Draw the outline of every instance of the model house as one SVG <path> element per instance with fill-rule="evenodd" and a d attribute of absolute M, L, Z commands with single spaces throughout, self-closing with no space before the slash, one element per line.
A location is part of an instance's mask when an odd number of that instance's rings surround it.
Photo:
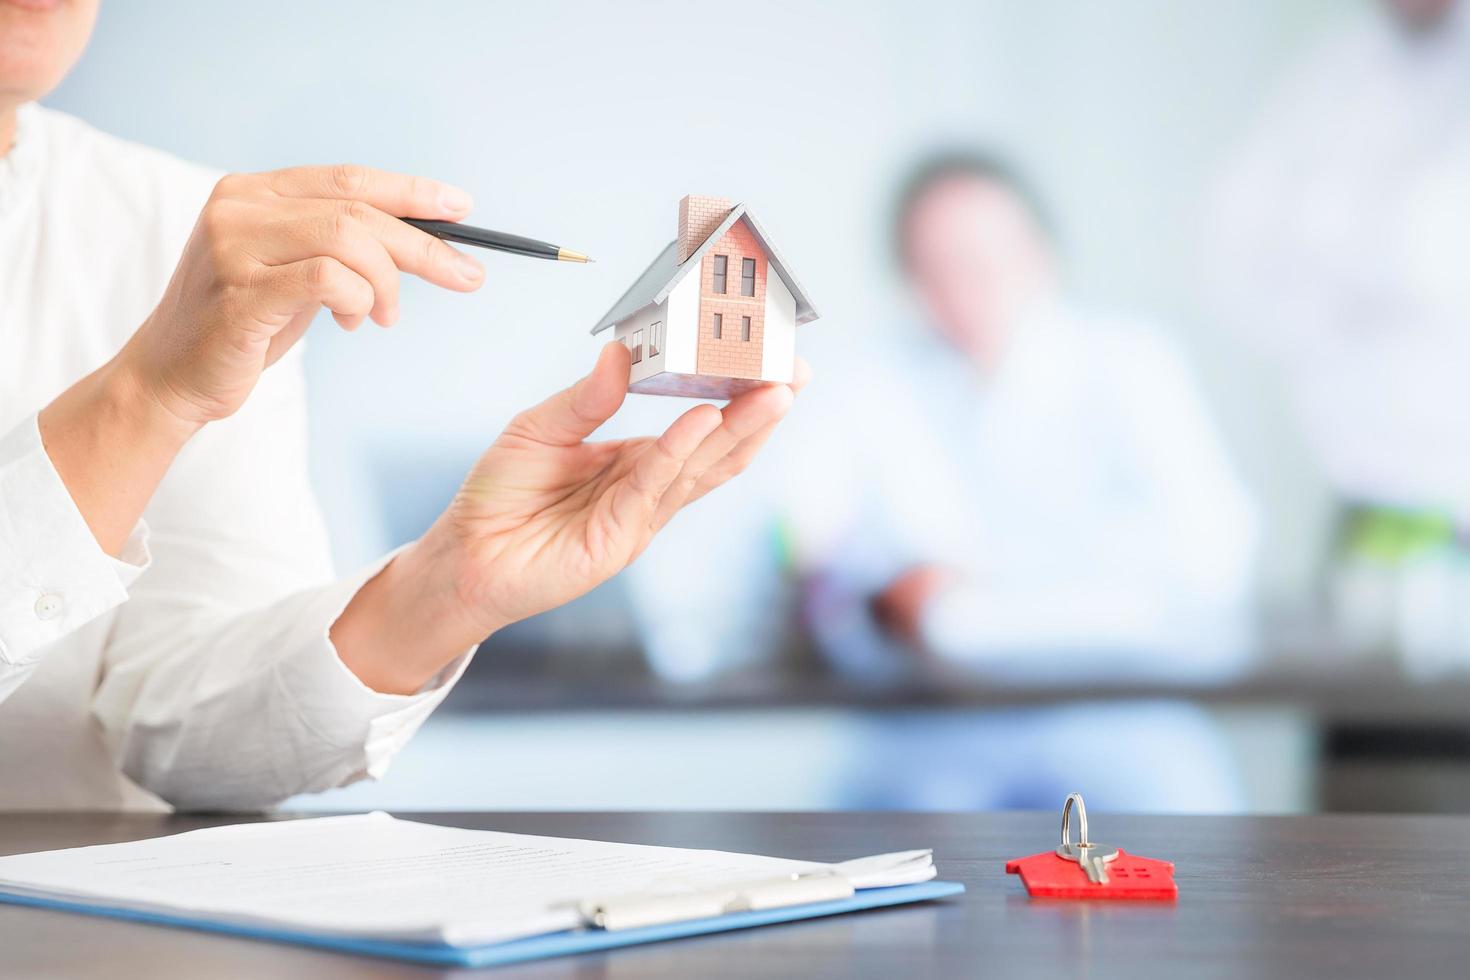
<path fill-rule="evenodd" d="M 633 363 L 629 391 L 703 398 L 727 398 L 760 384 L 790 382 L 794 367 L 796 326 L 817 319 L 818 314 L 768 236 L 745 207 L 723 199 L 690 195 L 679 203 L 678 235 L 591 330 L 594 335 L 612 328 L 615 338 L 631 350 Z"/>

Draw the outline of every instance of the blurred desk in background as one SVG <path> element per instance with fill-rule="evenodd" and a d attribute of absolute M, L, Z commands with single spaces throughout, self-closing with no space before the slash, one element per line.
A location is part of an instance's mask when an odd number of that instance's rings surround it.
<path fill-rule="evenodd" d="M 729 677 L 711 684 L 673 686 L 637 669 L 586 676 L 532 675 L 496 670 L 493 655 L 475 667 L 441 709 L 457 719 L 519 719 L 531 725 L 537 717 L 638 718 L 714 728 L 726 722 L 735 739 L 742 723 L 758 714 L 763 732 L 772 735 L 790 723 L 794 752 L 804 718 L 936 715 L 1064 705 L 1181 701 L 1199 705 L 1218 715 L 1233 733 L 1247 781 L 1271 782 L 1270 770 L 1303 755 L 1297 769 L 1279 778 L 1306 784 L 1296 791 L 1269 787 L 1249 797 L 1250 806 L 1270 810 L 1317 809 L 1366 812 L 1462 812 L 1470 809 L 1470 673 L 1430 681 L 1411 678 L 1389 662 L 1316 655 L 1281 655 L 1255 671 L 1226 682 L 1001 682 L 973 673 L 938 668 L 883 687 L 854 685 L 831 676 L 807 675 L 774 669 Z M 787 806 L 808 804 L 787 797 Z"/>
<path fill-rule="evenodd" d="M 1432 682 L 1413 680 L 1389 664 L 1286 657 L 1231 681 L 1206 683 L 1162 681 L 1017 683 L 1013 681 L 988 681 L 982 674 L 938 668 L 903 681 L 879 686 L 856 685 L 830 676 L 802 676 L 776 671 L 732 677 L 702 685 L 670 685 L 650 675 L 596 678 L 583 681 L 561 677 L 503 675 L 486 669 L 479 677 L 473 670 L 445 702 L 443 710 L 458 712 L 509 712 L 601 709 L 688 710 L 819 707 L 879 709 L 914 708 L 995 708 L 1097 701 L 1184 700 L 1207 705 L 1280 706 L 1307 710 L 1332 723 L 1419 722 L 1470 723 L 1470 673 Z"/>
<path fill-rule="evenodd" d="M 1178 902 L 1102 903 L 1027 900 L 1017 879 L 1003 873 L 1004 862 L 1054 845 L 1057 814 L 461 813 L 409 814 L 414 819 L 479 829 L 766 853 L 822 862 L 914 846 L 933 846 L 942 878 L 965 882 L 967 894 L 936 903 L 842 916 L 516 966 L 487 977 L 850 977 L 1083 976 L 1094 978 L 1294 977 L 1300 980 L 1463 975 L 1470 952 L 1470 848 L 1470 818 L 1410 816 L 1204 817 L 1110 816 L 1097 829 L 1128 851 L 1175 861 L 1180 891 Z M 37 909 L 0 906 L 0 969 L 6 976 L 96 978 L 311 976 L 317 978 L 468 976 L 249 940 Z M 137 839 L 255 818 L 102 814 L 0 815 L 0 854 Z"/>

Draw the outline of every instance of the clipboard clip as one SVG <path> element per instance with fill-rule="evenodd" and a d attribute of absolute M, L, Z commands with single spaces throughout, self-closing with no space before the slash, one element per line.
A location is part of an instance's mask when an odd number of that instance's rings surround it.
<path fill-rule="evenodd" d="M 675 893 L 637 893 L 576 903 L 584 927 L 612 931 L 718 917 L 729 913 L 786 907 L 849 898 L 855 893 L 853 882 L 837 872 L 825 869 L 791 874 L 783 877 L 740 882 Z"/>

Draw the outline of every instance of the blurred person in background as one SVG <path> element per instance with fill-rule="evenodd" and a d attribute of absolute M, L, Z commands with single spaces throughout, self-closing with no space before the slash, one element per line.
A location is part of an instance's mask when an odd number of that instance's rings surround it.
<path fill-rule="evenodd" d="M 966 670 L 986 679 L 1076 686 L 1127 679 L 1220 677 L 1239 667 L 1244 650 L 1255 541 L 1254 510 L 1234 473 L 1184 360 L 1160 332 L 1133 321 L 1084 312 L 1065 298 L 1048 219 L 1029 187 L 1006 166 L 985 156 L 954 153 L 922 166 L 901 194 L 895 227 L 903 269 L 926 314 L 927 331 L 859 351 L 852 364 L 833 366 L 827 399 L 815 401 L 787 475 L 787 511 L 796 562 L 809 581 L 806 615 L 820 650 L 844 675 L 871 683 L 898 683 L 927 664 Z M 877 716 L 857 761 L 849 805 L 951 808 L 1043 807 L 1078 788 L 1103 808 L 1227 810 L 1240 806 L 1232 764 L 1212 721 L 1188 704 L 1127 703 L 975 713 Z"/>
<path fill-rule="evenodd" d="M 1225 317 L 1275 359 L 1285 373 L 1299 425 L 1345 507 L 1331 579 L 1338 622 L 1350 647 L 1363 650 L 1394 649 L 1427 673 L 1470 659 L 1470 456 L 1464 450 L 1470 435 L 1470 154 L 1470 5 L 1456 0 L 1384 0 L 1325 40 L 1291 73 L 1225 171 L 1212 204 L 1208 268 Z"/>

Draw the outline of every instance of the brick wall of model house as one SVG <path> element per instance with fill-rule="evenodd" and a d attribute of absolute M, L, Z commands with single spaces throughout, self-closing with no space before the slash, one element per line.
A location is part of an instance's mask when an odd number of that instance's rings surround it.
<path fill-rule="evenodd" d="M 767 266 L 766 256 L 744 220 L 735 223 L 720 240 L 714 243 L 702 258 L 697 357 L 697 373 L 704 375 L 744 378 L 761 377 Z M 755 261 L 754 296 L 742 296 L 742 271 L 745 258 Z M 725 258 L 725 292 L 715 291 L 717 260 L 721 255 Z M 721 323 L 720 338 L 714 336 L 717 315 Z M 748 340 L 742 318 L 750 319 Z"/>

